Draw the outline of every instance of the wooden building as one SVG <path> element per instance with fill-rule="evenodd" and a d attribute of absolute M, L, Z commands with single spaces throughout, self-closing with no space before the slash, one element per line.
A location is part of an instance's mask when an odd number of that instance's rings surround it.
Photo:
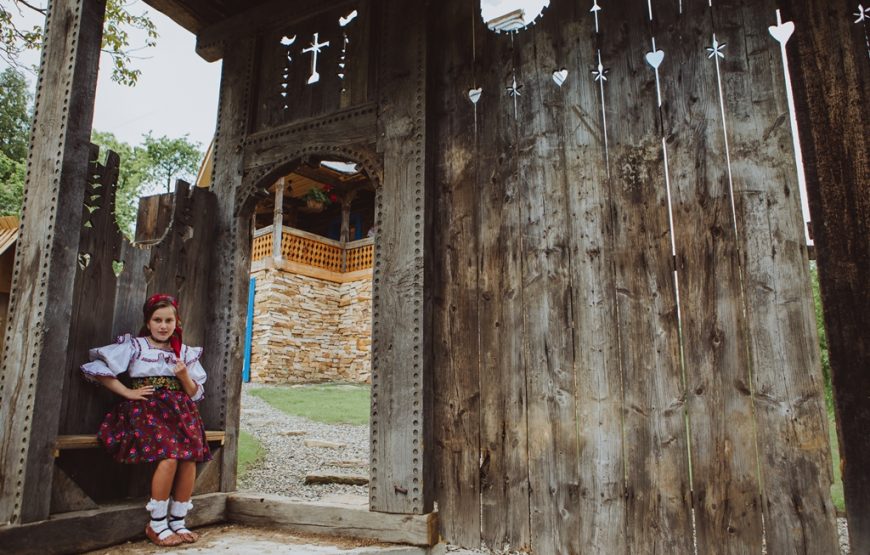
<path fill-rule="evenodd" d="M 211 190 L 179 194 L 169 235 L 145 256 L 98 234 L 100 211 L 65 209 L 111 198 L 112 164 L 99 165 L 88 143 L 104 6 L 100 0 L 52 0 L 49 14 L 0 385 L 0 513 L 0 550 L 28 536 L 56 553 L 59 530 L 66 546 L 95 546 L 141 534 L 136 508 L 110 504 L 143 491 L 137 474 L 123 475 L 86 450 L 68 450 L 70 435 L 93 434 L 94 415 L 107 401 L 73 379 L 85 346 L 99 344 L 155 288 L 179 293 L 195 310 L 183 315 L 194 338 L 205 345 L 209 379 L 203 413 L 219 456 L 200 471 L 200 521 L 242 520 L 314 526 L 312 510 L 291 518 L 270 502 L 253 517 L 246 497 L 234 495 L 242 349 L 254 207 L 277 179 L 310 160 L 341 158 L 358 164 L 374 185 L 378 239 L 374 254 L 370 503 L 367 523 L 427 531 L 436 519 L 442 538 L 461 545 L 524 548 L 536 553 L 721 553 L 837 553 L 822 378 L 818 358 L 787 83 L 792 80 L 828 326 L 853 553 L 870 553 L 869 424 L 870 208 L 867 104 L 870 80 L 866 35 L 870 10 L 843 0 L 577 1 L 555 0 L 530 28 L 496 35 L 479 17 L 479 5 L 459 0 L 419 3 L 402 0 L 148 0 L 196 36 L 199 55 L 223 63 Z"/>

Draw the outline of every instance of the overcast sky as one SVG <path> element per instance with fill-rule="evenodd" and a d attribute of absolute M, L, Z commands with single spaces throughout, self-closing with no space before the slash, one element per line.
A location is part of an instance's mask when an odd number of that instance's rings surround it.
<path fill-rule="evenodd" d="M 221 63 L 207 63 L 195 53 L 195 37 L 161 13 L 139 1 L 131 3 L 131 10 L 138 13 L 146 9 L 160 32 L 156 47 L 134 52 L 142 58 L 133 60 L 133 67 L 143 71 L 135 88 L 111 82 L 111 58 L 106 54 L 102 54 L 95 106 L 94 126 L 95 130 L 112 132 L 121 140 L 134 145 L 141 143 L 141 136 L 151 130 L 155 136 L 179 137 L 187 134 L 205 150 L 214 134 Z M 27 10 L 15 19 L 26 27 L 44 24 L 41 19 Z M 26 65 L 38 65 L 39 53 L 29 52 L 20 60 Z M 140 46 L 144 39 L 135 33 L 131 33 L 131 45 Z M 27 77 L 32 90 L 36 76 L 28 73 Z"/>

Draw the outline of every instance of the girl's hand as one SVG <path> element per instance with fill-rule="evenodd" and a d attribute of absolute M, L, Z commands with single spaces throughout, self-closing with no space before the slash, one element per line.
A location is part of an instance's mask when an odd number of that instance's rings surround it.
<path fill-rule="evenodd" d="M 174 372 L 177 378 L 182 379 L 186 378 L 188 374 L 188 369 L 186 365 L 182 360 L 178 360 L 174 369 Z"/>
<path fill-rule="evenodd" d="M 131 400 L 147 400 L 154 392 L 154 386 L 144 386 L 136 389 L 131 389 L 127 388 L 123 395 L 126 399 Z"/>

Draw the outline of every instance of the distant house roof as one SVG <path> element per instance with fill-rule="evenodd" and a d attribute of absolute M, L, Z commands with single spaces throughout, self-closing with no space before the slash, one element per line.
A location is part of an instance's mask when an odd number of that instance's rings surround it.
<path fill-rule="evenodd" d="M 15 242 L 18 238 L 19 224 L 18 218 L 13 216 L 2 216 L 0 219 L 0 255 L 4 254 Z"/>

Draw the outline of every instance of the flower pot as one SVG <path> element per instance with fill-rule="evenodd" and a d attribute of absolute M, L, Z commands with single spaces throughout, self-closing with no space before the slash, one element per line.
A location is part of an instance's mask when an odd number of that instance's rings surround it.
<path fill-rule="evenodd" d="M 315 199 L 306 199 L 306 205 L 307 211 L 312 212 L 319 212 L 323 211 L 325 207 L 324 203 Z"/>

